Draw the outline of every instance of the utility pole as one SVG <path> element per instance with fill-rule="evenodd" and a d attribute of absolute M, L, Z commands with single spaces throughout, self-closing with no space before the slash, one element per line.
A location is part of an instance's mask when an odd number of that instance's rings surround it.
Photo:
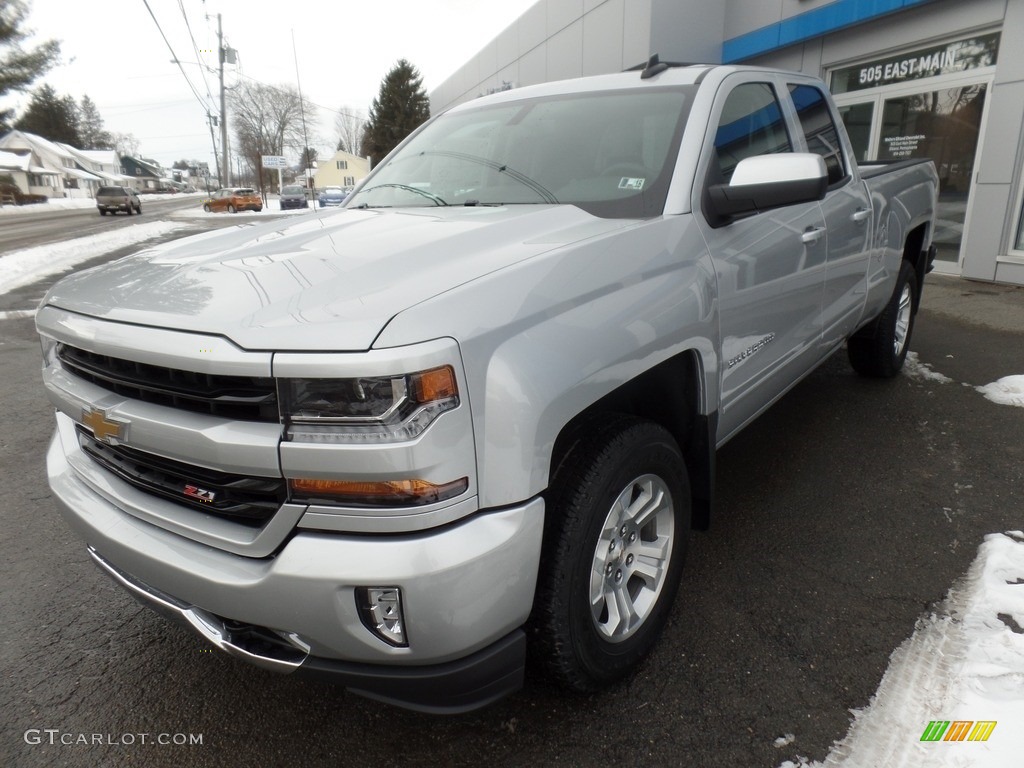
<path fill-rule="evenodd" d="M 224 75 L 225 51 L 223 41 L 221 16 L 219 12 L 217 16 L 218 24 L 219 79 L 220 95 L 220 112 L 221 146 L 222 159 L 220 167 L 224 172 L 225 176 L 230 177 L 230 167 L 228 163 L 227 127 L 226 112 L 226 103 L 224 81 Z M 219 180 L 220 187 L 230 186 L 230 178 Z"/>

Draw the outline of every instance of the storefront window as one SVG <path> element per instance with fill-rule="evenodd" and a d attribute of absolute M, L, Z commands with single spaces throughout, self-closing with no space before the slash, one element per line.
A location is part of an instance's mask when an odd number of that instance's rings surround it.
<path fill-rule="evenodd" d="M 938 259 L 954 262 L 958 260 L 975 158 L 987 88 L 984 83 L 961 87 L 935 90 L 884 100 L 878 160 L 900 160 L 914 158 L 929 158 L 933 160 L 939 173 L 940 182 L 937 224 L 933 240 L 938 249 Z"/>
<path fill-rule="evenodd" d="M 874 112 L 874 102 L 856 104 L 840 107 L 839 112 L 846 129 L 853 148 L 855 157 L 860 164 L 867 161 L 870 144 L 872 123 Z"/>

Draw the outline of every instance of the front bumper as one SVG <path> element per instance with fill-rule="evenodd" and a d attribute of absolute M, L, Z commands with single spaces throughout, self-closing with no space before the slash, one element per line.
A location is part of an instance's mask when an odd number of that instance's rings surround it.
<path fill-rule="evenodd" d="M 519 629 L 467 657 L 443 664 L 403 667 L 349 663 L 310 656 L 305 648 L 262 628 L 237 625 L 161 593 L 118 569 L 89 546 L 89 552 L 99 567 L 143 604 L 169 619 L 193 630 L 222 651 L 265 669 L 320 679 L 343 685 L 354 693 L 419 711 L 443 714 L 458 714 L 485 706 L 519 689 L 523 682 L 525 666 L 525 633 Z"/>
<path fill-rule="evenodd" d="M 217 646 L 267 668 L 335 678 L 354 691 L 422 710 L 456 712 L 481 707 L 521 685 L 523 661 L 522 627 L 533 604 L 545 506 L 539 498 L 512 508 L 483 512 L 451 525 L 406 535 L 358 535 L 299 529 L 270 557 L 250 558 L 201 544 L 144 521 L 122 510 L 115 499 L 86 483 L 68 462 L 58 434 L 53 437 L 47 461 L 50 484 L 62 515 L 91 548 L 103 568 L 137 596 L 187 622 Z M 356 589 L 365 586 L 401 587 L 409 647 L 391 647 L 364 626 L 357 606 Z M 256 639 L 246 645 L 229 640 L 232 633 Z M 218 627 L 231 627 L 224 642 L 217 642 Z M 237 653 L 227 646 L 234 645 L 247 653 Z"/>

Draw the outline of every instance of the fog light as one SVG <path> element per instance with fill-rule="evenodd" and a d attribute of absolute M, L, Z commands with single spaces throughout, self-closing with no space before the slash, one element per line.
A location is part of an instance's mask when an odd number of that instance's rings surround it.
<path fill-rule="evenodd" d="M 408 647 L 401 601 L 401 590 L 397 587 L 366 587 L 356 589 L 357 605 L 362 622 L 371 632 L 390 645 L 397 647 Z"/>

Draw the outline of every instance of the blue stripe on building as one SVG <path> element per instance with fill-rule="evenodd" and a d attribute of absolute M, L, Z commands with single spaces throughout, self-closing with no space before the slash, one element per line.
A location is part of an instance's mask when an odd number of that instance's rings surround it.
<path fill-rule="evenodd" d="M 732 63 L 746 60 L 765 53 L 875 19 L 885 15 L 926 3 L 933 0 L 837 0 L 831 4 L 806 12 L 728 40 L 723 43 L 722 59 L 724 63 Z"/>

